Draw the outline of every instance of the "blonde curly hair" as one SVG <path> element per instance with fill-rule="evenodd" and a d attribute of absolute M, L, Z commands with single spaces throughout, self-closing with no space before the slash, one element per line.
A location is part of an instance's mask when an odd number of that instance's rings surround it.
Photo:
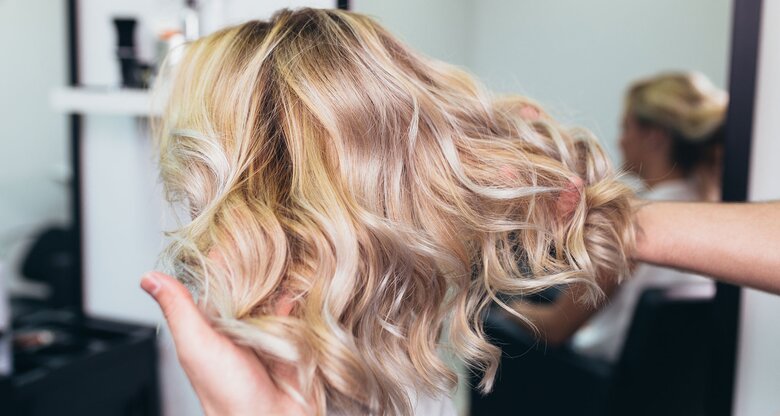
<path fill-rule="evenodd" d="M 589 300 L 598 297 L 597 278 L 616 278 L 627 273 L 633 236 L 629 190 L 618 181 L 603 151 L 588 131 L 563 127 L 532 102 L 521 97 L 494 97 L 462 69 L 415 54 L 369 17 L 340 10 L 304 9 L 278 12 L 270 21 L 252 21 L 220 31 L 190 44 L 172 75 L 167 105 L 156 129 L 161 175 L 169 201 L 187 206 L 192 219 L 170 234 L 171 242 L 162 256 L 195 294 L 214 326 L 242 345 L 251 346 L 265 362 L 294 365 L 300 383 L 283 387 L 317 413 L 411 414 L 410 388 L 435 396 L 453 389 L 458 377 L 438 356 L 442 345 L 485 374 L 480 387 L 488 392 L 494 381 L 500 350 L 484 338 L 481 314 L 491 302 L 502 303 L 496 294 L 530 294 L 554 285 L 585 282 Z M 556 206 L 566 190 L 580 194 L 562 216 Z M 292 305 L 289 315 L 273 313 L 280 301 Z M 581 178 L 585 186 L 571 188 Z"/>

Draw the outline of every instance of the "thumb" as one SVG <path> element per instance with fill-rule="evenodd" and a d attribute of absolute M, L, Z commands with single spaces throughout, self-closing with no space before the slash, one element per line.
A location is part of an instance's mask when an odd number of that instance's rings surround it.
<path fill-rule="evenodd" d="M 141 288 L 151 295 L 158 304 L 162 311 L 178 350 L 181 352 L 181 348 L 192 344 L 192 341 L 200 339 L 213 330 L 194 302 L 190 293 L 184 285 L 174 278 L 166 274 L 158 272 L 148 272 L 141 279 Z"/>

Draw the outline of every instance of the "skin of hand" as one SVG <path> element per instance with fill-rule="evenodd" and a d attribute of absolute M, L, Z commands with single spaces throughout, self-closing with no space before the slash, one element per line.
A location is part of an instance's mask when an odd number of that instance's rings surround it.
<path fill-rule="evenodd" d="M 568 220 L 574 212 L 582 197 L 582 191 L 584 187 L 584 180 L 576 176 L 570 178 L 570 181 L 562 193 L 559 196 L 556 202 L 556 209 L 558 217 L 562 220 Z"/>
<path fill-rule="evenodd" d="M 513 310 L 531 321 L 536 328 L 531 328 L 526 322 L 508 312 L 505 312 L 511 319 L 530 329 L 535 329 L 539 331 L 539 336 L 545 341 L 548 346 L 556 347 L 562 345 L 598 311 L 603 302 L 612 297 L 618 288 L 618 281 L 611 279 L 602 279 L 597 282 L 604 293 L 605 297 L 598 305 L 594 305 L 579 301 L 580 292 L 575 285 L 566 289 L 564 293 L 561 293 L 555 301 L 549 304 L 535 304 L 520 300 L 508 304 Z"/>
<path fill-rule="evenodd" d="M 637 211 L 636 218 L 639 229 L 636 252 L 633 256 L 636 260 L 669 267 L 673 267 L 709 276 L 727 283 L 746 286 L 780 295 L 780 256 L 777 251 L 780 246 L 780 202 L 740 203 L 656 202 L 637 201 Z"/>
<path fill-rule="evenodd" d="M 280 389 L 270 375 L 267 367 L 250 348 L 240 346 L 214 329 L 194 302 L 187 288 L 174 278 L 159 272 L 149 272 L 142 277 L 141 286 L 159 305 L 169 326 L 175 345 L 178 358 L 200 401 L 206 415 L 211 416 L 236 415 L 307 415 L 305 408 Z M 277 308 L 277 314 L 289 314 L 290 306 L 284 305 Z M 294 371 L 282 371 L 289 375 L 287 383 L 294 386 Z"/>

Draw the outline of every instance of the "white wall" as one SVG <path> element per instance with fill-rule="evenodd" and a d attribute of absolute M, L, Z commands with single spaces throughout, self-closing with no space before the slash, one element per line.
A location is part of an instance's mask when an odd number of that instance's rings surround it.
<path fill-rule="evenodd" d="M 48 96 L 51 89 L 66 82 L 66 51 L 65 2 L 45 0 L 2 0 L 0 4 L 0 102 L 0 227 L 0 263 L 5 259 L 15 262 L 22 248 L 36 229 L 47 223 L 67 223 L 69 218 L 68 185 L 68 149 L 66 117 L 51 110 L 48 104 Z M 9 272 L 16 272 L 12 264 Z"/>
<path fill-rule="evenodd" d="M 742 294 L 742 307 L 740 321 L 740 333 L 736 380 L 734 416 L 780 415 L 780 344 L 780 328 L 777 323 L 780 312 L 780 297 L 746 288 Z M 780 71 L 780 2 L 764 1 L 760 45 L 758 77 L 750 176 L 749 198 L 753 201 L 780 200 L 780 165 L 778 161 L 780 154 L 780 82 L 777 75 Z"/>
<path fill-rule="evenodd" d="M 626 1 L 604 0 L 557 0 L 553 1 L 473 0 L 474 27 L 468 66 L 489 86 L 501 92 L 520 92 L 538 100 L 565 120 L 591 129 L 603 141 L 614 160 L 619 160 L 617 141 L 625 87 L 634 79 L 670 69 L 695 69 L 706 73 L 719 87 L 726 87 L 731 13 L 731 0 L 638 0 Z"/>
<path fill-rule="evenodd" d="M 624 89 L 634 80 L 664 70 L 698 70 L 709 76 L 716 85 L 726 89 L 732 0 L 635 0 L 631 1 L 597 0 L 584 1 L 578 0 L 535 1 L 529 0 L 446 0 L 416 1 L 352 0 L 352 10 L 371 15 L 414 48 L 430 56 L 466 67 L 491 88 L 499 92 L 512 92 L 525 94 L 541 102 L 566 121 L 589 128 L 597 134 L 615 161 L 620 159 L 617 143 Z"/>
<path fill-rule="evenodd" d="M 474 0 L 368 0 L 352 0 L 350 4 L 351 10 L 375 17 L 387 29 L 417 50 L 429 56 L 462 66 L 469 66 L 469 46 L 473 28 L 473 17 L 471 13 Z"/>

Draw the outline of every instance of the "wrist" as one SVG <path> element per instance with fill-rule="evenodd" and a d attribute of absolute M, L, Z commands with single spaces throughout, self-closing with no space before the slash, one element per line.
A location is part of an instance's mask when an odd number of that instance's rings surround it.
<path fill-rule="evenodd" d="M 637 261 L 646 262 L 652 262 L 654 254 L 654 237 L 652 233 L 653 228 L 653 224 L 658 207 L 657 203 L 637 199 L 633 201 L 634 219 L 636 235 L 635 246 L 632 258 Z"/>

